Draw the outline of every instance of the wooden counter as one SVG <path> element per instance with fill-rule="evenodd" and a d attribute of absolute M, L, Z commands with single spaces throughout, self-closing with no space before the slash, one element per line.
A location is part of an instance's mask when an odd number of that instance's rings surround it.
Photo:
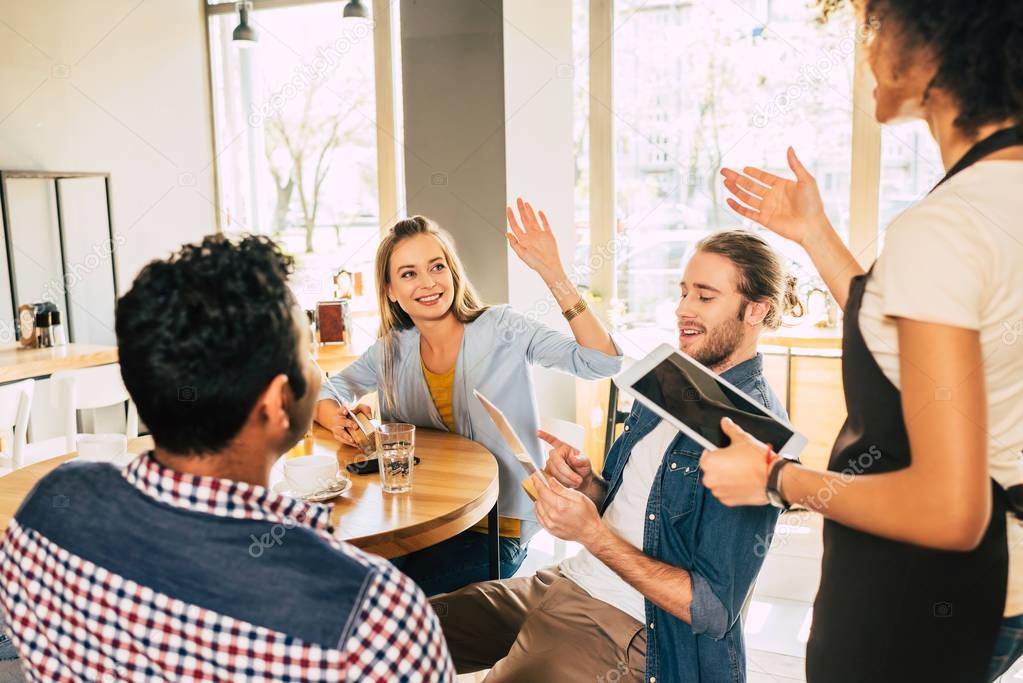
<path fill-rule="evenodd" d="M 357 359 L 362 354 L 350 344 L 313 344 L 311 351 L 313 359 L 317 362 L 324 371 L 331 375 L 345 368 Z"/>
<path fill-rule="evenodd" d="M 49 376 L 55 371 L 90 367 L 118 362 L 117 348 L 113 346 L 78 344 L 69 344 L 64 346 L 44 349 L 25 349 L 11 345 L 0 347 L 0 383 L 19 381 L 25 379 Z M 314 345 L 312 349 L 313 356 L 325 371 L 332 374 L 344 368 L 360 356 L 349 344 L 328 344 L 326 345 Z"/>
<path fill-rule="evenodd" d="M 840 350 L 842 343 L 842 327 L 823 328 L 800 326 L 798 327 L 782 327 L 776 330 L 765 332 L 760 339 L 760 346 L 769 345 L 786 347 L 794 352 L 800 349 L 819 349 Z"/>
<path fill-rule="evenodd" d="M 13 382 L 31 378 L 46 377 L 57 371 L 97 366 L 118 362 L 117 347 L 110 346 L 79 344 L 68 344 L 58 347 L 39 349 L 24 349 L 17 345 L 0 346 L 0 383 Z"/>

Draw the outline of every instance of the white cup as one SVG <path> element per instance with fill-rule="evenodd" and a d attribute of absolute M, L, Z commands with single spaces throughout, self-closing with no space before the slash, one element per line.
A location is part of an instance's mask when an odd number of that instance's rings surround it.
<path fill-rule="evenodd" d="M 104 433 L 98 434 L 82 434 L 77 437 L 78 456 L 80 460 L 94 462 L 104 462 L 114 464 L 119 466 L 124 464 L 128 456 L 127 449 L 127 438 L 124 434 Z"/>
<path fill-rule="evenodd" d="M 312 493 L 324 487 L 334 480 L 340 470 L 336 457 L 331 455 L 313 455 L 299 457 L 286 460 L 284 464 L 284 477 L 289 487 L 296 493 L 302 495 Z"/>

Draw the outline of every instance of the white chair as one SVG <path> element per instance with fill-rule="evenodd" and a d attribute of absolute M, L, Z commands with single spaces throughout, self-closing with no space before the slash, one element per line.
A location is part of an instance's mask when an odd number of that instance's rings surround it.
<path fill-rule="evenodd" d="M 26 436 L 33 398 L 35 381 L 30 379 L 6 385 L 0 387 L 0 431 L 5 439 L 6 454 L 0 454 L 0 460 L 9 461 L 11 470 L 15 470 L 23 466 L 23 461 L 26 444 Z M 0 464 L 0 471 L 7 469 Z"/>
<path fill-rule="evenodd" d="M 542 417 L 541 422 L 541 429 L 551 434 L 562 441 L 582 452 L 585 442 L 585 428 L 576 423 L 556 418 Z M 553 553 L 555 562 L 560 562 L 566 558 L 566 544 L 563 540 L 554 538 Z"/>
<path fill-rule="evenodd" d="M 88 368 L 62 371 L 52 373 L 51 380 L 62 405 L 65 440 L 65 453 L 77 451 L 78 422 L 77 415 L 79 410 L 100 408 L 127 402 L 128 406 L 125 434 L 130 439 L 137 437 L 139 420 L 136 406 L 131 399 L 122 381 L 119 364 L 110 364 Z"/>

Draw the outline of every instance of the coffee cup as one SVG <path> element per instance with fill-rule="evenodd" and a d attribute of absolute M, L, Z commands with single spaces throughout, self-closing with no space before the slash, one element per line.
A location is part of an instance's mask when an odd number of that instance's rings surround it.
<path fill-rule="evenodd" d="M 284 477 L 289 487 L 297 494 L 304 495 L 312 493 L 325 487 L 336 478 L 339 468 L 336 457 L 331 455 L 312 455 L 289 459 L 284 462 Z"/>

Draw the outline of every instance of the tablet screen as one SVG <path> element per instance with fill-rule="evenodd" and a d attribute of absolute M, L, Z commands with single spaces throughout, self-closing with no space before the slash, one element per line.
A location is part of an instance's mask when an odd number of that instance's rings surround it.
<path fill-rule="evenodd" d="M 632 389 L 654 403 L 699 434 L 708 442 L 720 448 L 729 445 L 729 440 L 720 427 L 721 418 L 728 417 L 760 440 L 779 450 L 793 435 L 793 431 L 777 421 L 775 417 L 747 399 L 744 395 L 719 381 L 717 377 L 678 353 L 673 353 L 633 384 Z"/>

